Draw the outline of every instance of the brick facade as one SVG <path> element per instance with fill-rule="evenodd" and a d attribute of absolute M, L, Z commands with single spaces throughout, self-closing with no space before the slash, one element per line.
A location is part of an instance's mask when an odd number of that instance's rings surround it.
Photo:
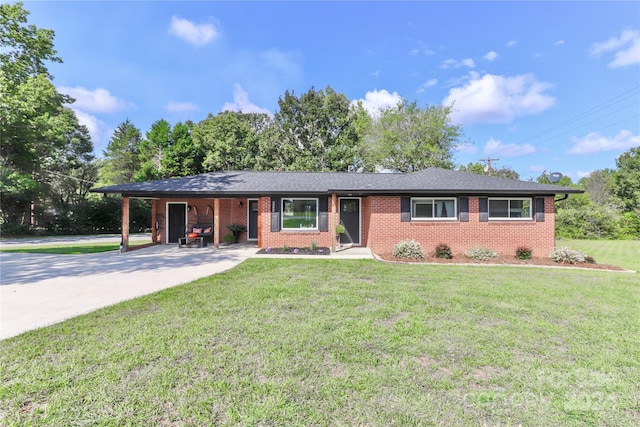
<path fill-rule="evenodd" d="M 428 253 L 432 253 L 437 244 L 447 243 L 455 254 L 463 253 L 475 247 L 483 247 L 491 249 L 502 255 L 514 255 L 517 247 L 523 245 L 530 247 L 533 251 L 534 256 L 548 256 L 555 245 L 554 202 L 553 196 L 544 196 L 545 218 L 543 222 L 533 220 L 506 220 L 481 222 L 479 212 L 479 196 L 469 196 L 469 221 L 421 221 L 401 222 L 401 196 L 369 196 L 361 198 L 361 208 L 362 246 L 367 246 L 375 253 L 390 252 L 395 244 L 404 239 L 410 238 L 418 241 Z M 336 236 L 330 226 L 328 232 L 312 231 L 271 231 L 271 197 L 259 197 L 258 228 L 258 245 L 263 248 L 270 247 L 309 247 L 313 241 L 319 246 L 330 247 Z M 193 207 L 188 213 L 188 226 L 192 225 L 203 219 L 213 221 L 214 199 L 184 199 L 180 200 L 158 199 L 157 204 L 157 216 L 160 220 L 159 234 L 162 243 L 166 243 L 166 228 L 167 202 L 186 203 Z M 226 227 L 232 223 L 247 225 L 248 206 L 247 199 L 220 199 L 218 216 L 219 220 L 220 241 L 223 242 L 223 236 L 230 233 Z M 242 233 L 240 241 L 247 241 L 247 233 Z M 331 212 L 331 204 L 329 199 L 329 216 L 335 215 Z"/>

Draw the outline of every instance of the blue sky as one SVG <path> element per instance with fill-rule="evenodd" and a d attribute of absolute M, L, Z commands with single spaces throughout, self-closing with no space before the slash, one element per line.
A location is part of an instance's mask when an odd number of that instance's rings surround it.
<path fill-rule="evenodd" d="M 278 108 L 278 99 L 287 89 L 299 95 L 313 87 L 323 90 L 328 85 L 355 101 L 360 99 L 371 111 L 404 99 L 422 105 L 454 105 L 454 120 L 463 125 L 466 143 L 456 151 L 455 162 L 462 165 L 490 156 L 497 167 L 508 166 L 518 171 L 523 179 L 535 178 L 543 171 L 559 171 L 575 181 L 594 170 L 615 167 L 615 158 L 630 148 L 640 146 L 640 2 L 429 2 L 167 2 L 26 1 L 25 8 L 31 12 L 29 23 L 56 31 L 55 46 L 64 63 L 49 65 L 57 89 L 78 99 L 73 108 L 92 133 L 96 154 L 100 157 L 115 127 L 128 117 L 145 134 L 154 121 L 164 118 L 173 124 L 187 120 L 197 122 L 224 109 L 274 113 Z"/>

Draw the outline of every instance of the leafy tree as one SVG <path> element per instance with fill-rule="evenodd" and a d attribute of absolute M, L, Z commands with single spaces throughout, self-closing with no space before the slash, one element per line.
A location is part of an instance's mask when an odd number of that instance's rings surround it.
<path fill-rule="evenodd" d="M 126 120 L 117 126 L 111 139 L 103 153 L 104 161 L 99 173 L 101 185 L 131 183 L 134 177 L 140 168 L 139 150 L 142 139 L 140 130 L 127 118 Z"/>
<path fill-rule="evenodd" d="M 620 199 L 624 212 L 630 212 L 634 211 L 640 214 L 640 147 L 635 147 L 621 154 L 616 160 L 617 171 L 614 174 L 614 193 Z"/>
<path fill-rule="evenodd" d="M 605 206 L 618 209 L 621 205 L 614 192 L 614 172 L 608 169 L 598 170 L 592 172 L 587 176 L 580 179 L 579 183 L 585 190 L 589 197 L 594 203 Z"/>
<path fill-rule="evenodd" d="M 32 25 L 27 25 L 28 12 L 23 9 L 22 3 L 0 4 L 0 84 L 0 167 L 1 210 L 0 221 L 3 231 L 23 231 L 27 229 L 32 215 L 32 205 L 39 205 L 45 188 L 40 178 L 48 160 L 59 156 L 58 150 L 65 150 L 68 133 L 77 123 L 74 114 L 63 105 L 74 101 L 69 97 L 59 94 L 51 82 L 51 78 L 45 65 L 47 61 L 62 62 L 53 48 L 54 31 L 39 29 Z"/>
<path fill-rule="evenodd" d="M 261 155 L 260 168 L 266 169 L 319 171 L 347 171 L 353 168 L 359 157 L 359 137 L 355 124 L 356 116 L 350 106 L 350 102 L 344 94 L 340 94 L 328 86 L 325 91 L 312 89 L 298 97 L 292 92 L 287 91 L 279 100 L 279 111 L 274 114 L 274 125 L 265 130 L 264 137 L 260 139 L 260 147 Z"/>
<path fill-rule="evenodd" d="M 262 114 L 226 111 L 214 116 L 209 114 L 207 118 L 193 127 L 192 136 L 194 142 L 204 154 L 203 167 L 204 171 L 236 170 L 255 169 L 258 152 L 258 133 L 252 124 L 259 122 L 259 118 Z"/>
<path fill-rule="evenodd" d="M 39 29 L 33 25 L 26 25 L 29 13 L 23 7 L 22 1 L 14 4 L 0 4 L 0 47 L 0 70 L 5 78 L 15 86 L 36 75 L 43 74 L 47 79 L 51 78 L 45 65 L 45 61 L 62 63 L 61 57 L 56 56 L 53 43 L 54 31 L 46 29 Z"/>
<path fill-rule="evenodd" d="M 431 167 L 453 168 L 453 149 L 459 144 L 459 140 L 462 135 L 462 126 L 451 123 L 452 107 L 432 106 L 420 108 L 416 102 L 410 103 L 403 100 L 396 105 L 381 110 L 380 117 L 374 120 L 370 131 L 372 136 L 369 140 L 366 148 L 368 164 L 374 163 L 377 167 L 398 172 L 412 172 Z"/>

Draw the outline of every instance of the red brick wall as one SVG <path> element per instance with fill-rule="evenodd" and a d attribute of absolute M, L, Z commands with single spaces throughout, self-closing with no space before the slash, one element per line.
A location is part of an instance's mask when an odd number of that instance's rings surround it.
<path fill-rule="evenodd" d="M 453 253 L 461 254 L 475 247 L 484 247 L 506 256 L 515 255 L 516 248 L 521 245 L 525 245 L 533 249 L 533 256 L 544 257 L 549 255 L 555 244 L 554 211 L 553 197 L 545 197 L 545 222 L 527 221 L 499 221 L 479 222 L 479 197 L 469 197 L 469 222 L 420 221 L 400 222 L 400 197 L 382 196 L 371 196 L 363 216 L 371 218 L 364 224 L 368 229 L 362 233 L 367 235 L 366 245 L 375 253 L 391 252 L 394 245 L 405 239 L 413 239 L 419 242 L 427 253 L 432 254 L 437 244 L 446 243 L 451 247 Z"/>
<path fill-rule="evenodd" d="M 186 203 L 193 208 L 187 214 L 187 227 L 192 226 L 200 221 L 203 222 L 212 223 L 214 215 L 213 211 L 214 203 L 214 199 L 198 199 L 161 199 L 157 200 L 157 214 L 162 215 L 162 227 L 156 232 L 160 235 L 161 243 L 166 243 L 167 209 L 167 203 Z M 220 238 L 220 242 L 224 242 L 224 236 L 231 233 L 226 227 L 231 224 L 240 224 L 247 225 L 247 199 L 220 199 L 219 226 Z M 242 242 L 247 240 L 247 232 L 241 234 L 240 241 Z M 242 208 L 237 204 L 242 201 Z M 196 208 L 197 208 L 198 215 L 196 215 Z M 207 213 L 207 206 L 209 209 Z"/>
<path fill-rule="evenodd" d="M 286 245 L 290 247 L 309 247 L 313 241 L 320 247 L 331 247 L 331 238 L 335 238 L 335 232 L 305 231 L 287 231 L 271 232 L 271 197 L 261 197 L 259 201 L 261 228 L 260 245 L 262 248 L 273 247 L 282 247 Z M 329 199 L 328 208 L 331 212 L 331 204 Z"/>
<path fill-rule="evenodd" d="M 547 257 L 555 245 L 554 206 L 553 196 L 545 197 L 545 221 L 499 221 L 479 222 L 479 197 L 469 197 L 469 222 L 420 221 L 408 222 L 400 222 L 400 196 L 371 196 L 361 198 L 362 220 L 362 246 L 367 246 L 377 253 L 391 252 L 393 246 L 403 239 L 413 239 L 418 241 L 428 253 L 432 253 L 436 245 L 442 243 L 448 244 L 454 253 L 461 254 L 475 247 L 485 247 L 507 256 L 515 254 L 515 249 L 522 244 L 533 248 L 533 256 Z M 313 241 L 319 246 L 330 247 L 335 235 L 332 229 L 327 232 L 313 231 L 287 231 L 271 232 L 271 197 L 260 197 L 259 202 L 259 240 L 261 248 L 286 246 L 293 247 L 309 247 Z M 220 241 L 224 242 L 223 237 L 230 233 L 226 227 L 231 223 L 247 225 L 247 211 L 248 205 L 246 199 L 221 199 L 219 216 Z M 176 200 L 160 199 L 157 203 L 157 212 L 163 216 L 163 225 L 158 231 L 162 243 L 166 243 L 166 202 L 186 202 L 192 206 L 197 206 L 201 218 L 211 206 L 206 218 L 213 217 L 214 199 L 200 199 Z M 193 207 L 188 214 L 188 226 L 196 223 L 195 211 Z M 240 241 L 246 241 L 248 233 L 242 233 Z M 237 204 L 242 200 L 242 208 Z"/>

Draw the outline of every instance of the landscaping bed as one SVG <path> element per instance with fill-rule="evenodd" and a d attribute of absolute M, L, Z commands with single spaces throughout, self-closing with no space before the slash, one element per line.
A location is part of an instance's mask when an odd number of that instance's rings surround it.
<path fill-rule="evenodd" d="M 625 269 L 612 265 L 595 263 L 578 263 L 574 264 L 553 262 L 553 260 L 547 257 L 533 257 L 527 260 L 521 260 L 513 256 L 501 256 L 485 261 L 470 258 L 462 253 L 453 255 L 452 258 L 438 258 L 432 255 L 428 256 L 423 259 L 411 258 L 407 258 L 401 259 L 393 256 L 391 252 L 376 254 L 379 259 L 389 262 L 429 263 L 440 264 L 470 264 L 489 265 L 493 264 L 506 265 L 554 266 L 559 267 L 587 268 L 590 269 L 605 270 L 624 271 Z"/>
<path fill-rule="evenodd" d="M 263 254 L 286 255 L 330 255 L 330 248 L 326 247 L 318 247 L 314 249 L 307 247 L 296 247 L 278 248 L 274 248 L 268 247 L 258 251 L 257 254 Z"/>

